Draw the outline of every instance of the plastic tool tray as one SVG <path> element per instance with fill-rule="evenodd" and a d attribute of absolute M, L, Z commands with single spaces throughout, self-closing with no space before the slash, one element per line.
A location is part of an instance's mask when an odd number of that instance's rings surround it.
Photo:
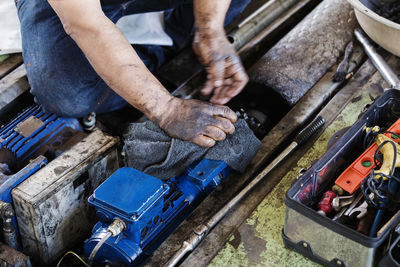
<path fill-rule="evenodd" d="M 387 222 L 387 227 L 382 229 L 378 236 L 371 237 L 356 230 L 356 228 L 342 222 L 333 220 L 335 213 L 325 215 L 318 212 L 319 204 L 324 193 L 332 188 L 337 178 L 365 152 L 366 127 L 380 126 L 381 128 L 388 129 L 400 118 L 400 90 L 388 90 L 379 98 L 375 102 L 343 136 L 337 140 L 319 160 L 309 168 L 307 172 L 294 183 L 285 195 L 285 203 L 287 207 L 285 223 L 282 235 L 285 246 L 303 254 L 315 261 L 321 263 L 325 266 L 376 266 L 381 258 L 388 252 L 388 243 L 395 227 L 399 224 L 400 214 L 395 211 L 387 212 L 379 229 Z M 359 195 L 360 189 L 353 194 Z M 363 198 L 357 206 L 364 202 Z"/>

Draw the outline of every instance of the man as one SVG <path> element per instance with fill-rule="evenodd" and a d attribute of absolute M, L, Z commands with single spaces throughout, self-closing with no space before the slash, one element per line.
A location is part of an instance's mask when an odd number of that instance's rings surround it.
<path fill-rule="evenodd" d="M 224 24 L 231 22 L 251 0 L 206 0 L 15 0 L 20 20 L 23 43 L 23 56 L 32 93 L 45 110 L 64 116 L 82 117 L 92 112 L 102 113 L 121 108 L 128 103 L 141 111 L 151 120 L 157 124 L 171 136 L 192 142 L 204 147 L 210 147 L 234 132 L 233 124 L 237 118 L 234 112 L 223 105 L 239 93 L 247 82 L 248 78 L 237 55 L 225 35 Z M 208 80 L 202 90 L 203 95 L 212 95 L 209 103 L 196 100 L 184 100 L 173 97 L 151 73 L 147 67 L 154 69 L 164 61 L 162 47 L 146 46 L 136 46 L 136 52 L 115 25 L 119 18 L 127 14 L 166 10 L 166 30 L 174 42 L 174 48 L 180 49 L 190 37 L 194 28 L 193 49 L 208 72 Z M 154 66 L 153 56 L 158 61 Z"/>

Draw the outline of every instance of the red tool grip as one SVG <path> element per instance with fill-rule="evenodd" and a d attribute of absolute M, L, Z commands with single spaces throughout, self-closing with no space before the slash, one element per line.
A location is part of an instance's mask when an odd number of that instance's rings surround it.
<path fill-rule="evenodd" d="M 321 214 L 325 215 L 329 215 L 332 211 L 333 210 L 332 206 L 332 202 L 335 197 L 336 197 L 336 193 L 332 191 L 326 191 L 323 195 L 318 205 L 318 211 L 322 213 Z"/>

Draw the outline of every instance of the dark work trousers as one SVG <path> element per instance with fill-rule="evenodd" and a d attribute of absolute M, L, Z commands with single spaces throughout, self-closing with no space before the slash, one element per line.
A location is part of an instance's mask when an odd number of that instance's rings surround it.
<path fill-rule="evenodd" d="M 15 0 L 21 25 L 21 31 L 23 43 L 23 56 L 29 82 L 31 86 L 31 92 L 35 97 L 35 101 L 41 105 L 45 111 L 68 117 L 82 117 L 92 112 L 103 113 L 119 109 L 125 106 L 127 102 L 114 92 L 101 78 L 92 67 L 83 53 L 77 45 L 66 33 L 58 17 L 49 4 L 47 0 Z M 192 0 L 131 0 L 121 4 L 102 5 L 103 11 L 108 18 L 115 23 L 123 16 L 127 15 L 164 10 L 166 31 L 175 43 L 172 47 L 149 45 L 135 45 L 134 48 L 142 60 L 151 71 L 156 70 L 170 56 L 177 53 L 184 45 L 189 43 L 192 37 L 194 21 Z M 229 24 L 240 14 L 251 0 L 232 0 L 231 5 L 225 19 L 225 24 Z"/>

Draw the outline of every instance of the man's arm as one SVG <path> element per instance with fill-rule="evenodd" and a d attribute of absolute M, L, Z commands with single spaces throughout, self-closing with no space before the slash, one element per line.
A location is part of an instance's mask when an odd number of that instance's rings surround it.
<path fill-rule="evenodd" d="M 224 26 L 225 17 L 231 1 L 229 0 L 194 0 L 194 5 L 195 23 L 196 29 L 193 47 L 201 62 L 205 67 L 208 74 L 208 80 L 202 90 L 203 95 L 213 95 L 210 101 L 215 104 L 225 104 L 232 98 L 241 92 L 248 81 L 248 77 L 236 52 L 226 37 Z"/>
<path fill-rule="evenodd" d="M 190 141 L 204 147 L 209 147 L 214 145 L 216 141 L 225 139 L 225 134 L 231 134 L 234 130 L 233 124 L 236 120 L 236 114 L 228 108 L 223 106 L 214 106 L 208 103 L 195 100 L 183 100 L 173 97 L 148 70 L 127 40 L 119 30 L 103 13 L 99 0 L 49 0 L 50 4 L 58 15 L 66 31 L 82 50 L 96 71 L 109 86 L 129 103 L 141 111 L 151 120 L 157 123 L 171 136 Z"/>

